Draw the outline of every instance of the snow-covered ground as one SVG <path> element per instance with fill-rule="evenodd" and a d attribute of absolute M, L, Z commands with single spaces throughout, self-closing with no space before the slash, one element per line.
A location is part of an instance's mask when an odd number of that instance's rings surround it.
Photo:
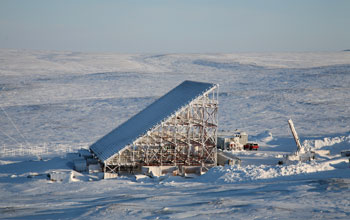
<path fill-rule="evenodd" d="M 105 54 L 0 49 L 0 219 L 7 219 L 157 219 L 179 218 L 202 219 L 210 218 L 239 219 L 298 219 L 313 218 L 350 219 L 350 214 L 350 172 L 348 159 L 340 156 L 340 150 L 350 149 L 350 52 L 316 53 L 273 53 L 209 54 Z M 221 130 L 241 129 L 247 132 L 250 140 L 257 141 L 261 147 L 258 152 L 229 152 L 241 158 L 242 166 L 215 167 L 201 177 L 186 179 L 180 177 L 146 178 L 127 177 L 111 180 L 93 181 L 95 177 L 73 173 L 61 182 L 48 182 L 46 174 L 54 170 L 69 173 L 72 164 L 63 156 L 67 153 L 89 145 L 177 85 L 186 80 L 220 83 L 219 125 Z M 292 118 L 304 146 L 318 151 L 317 160 L 306 163 L 293 163 L 286 165 L 277 165 L 283 154 L 293 152 L 296 148 L 288 127 L 288 118 Z M 37 160 L 37 156 L 41 156 L 43 161 Z"/>

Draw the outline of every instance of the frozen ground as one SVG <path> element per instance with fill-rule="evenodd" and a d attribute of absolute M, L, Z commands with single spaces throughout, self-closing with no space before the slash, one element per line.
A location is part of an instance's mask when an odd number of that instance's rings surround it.
<path fill-rule="evenodd" d="M 270 219 L 318 218 L 350 219 L 350 201 L 347 196 L 350 191 L 350 172 L 348 159 L 340 157 L 340 150 L 350 149 L 350 52 L 323 53 L 235 54 L 182 54 L 156 55 L 100 54 L 42 51 L 10 50 L 0 49 L 0 188 L 0 219 L 7 219 L 113 219 L 155 219 L 180 218 L 201 219 L 205 218 Z M 242 167 L 230 166 L 213 168 L 206 175 L 193 179 L 169 177 L 162 179 L 138 179 L 127 177 L 115 180 L 89 181 L 89 177 L 68 178 L 62 182 L 49 182 L 45 175 L 51 170 L 69 171 L 72 165 L 61 157 L 68 151 L 86 147 L 184 80 L 206 81 L 220 84 L 219 109 L 220 130 L 240 129 L 250 133 L 250 139 L 260 142 L 261 150 L 257 152 L 243 152 L 233 153 L 242 159 Z M 292 118 L 304 146 L 319 150 L 330 150 L 330 155 L 320 153 L 316 161 L 304 164 L 276 165 L 283 152 L 292 152 L 296 148 L 287 125 L 287 118 Z M 35 154 L 40 154 L 44 160 L 38 162 Z"/>

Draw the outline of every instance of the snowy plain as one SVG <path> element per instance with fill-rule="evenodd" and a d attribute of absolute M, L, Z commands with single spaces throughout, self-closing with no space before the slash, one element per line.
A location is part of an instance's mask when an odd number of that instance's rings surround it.
<path fill-rule="evenodd" d="M 350 149 L 350 52 L 298 53 L 185 54 L 126 54 L 66 52 L 0 49 L 0 219 L 113 219 L 210 219 L 214 218 L 233 219 L 309 219 L 350 219 L 350 201 L 347 196 L 350 191 L 350 171 L 348 159 L 340 156 L 340 151 Z M 71 170 L 71 163 L 64 157 L 66 152 L 85 148 L 186 79 L 191 80 L 216 83 L 220 84 L 219 128 L 224 131 L 242 130 L 248 132 L 250 140 L 257 141 L 261 147 L 258 152 L 230 152 L 242 159 L 242 166 L 213 167 L 206 175 L 191 179 L 179 177 L 147 178 L 124 177 L 112 180 L 88 181 L 94 178 L 82 175 L 74 179 L 69 178 L 61 182 L 50 182 L 45 175 L 52 170 Z M 315 161 L 304 163 L 293 163 L 286 165 L 276 165 L 283 154 L 295 151 L 296 147 L 289 130 L 287 122 L 289 118 L 293 119 L 303 145 L 314 150 L 328 150 L 330 154 L 318 154 Z M 37 160 L 38 153 L 43 160 Z"/>

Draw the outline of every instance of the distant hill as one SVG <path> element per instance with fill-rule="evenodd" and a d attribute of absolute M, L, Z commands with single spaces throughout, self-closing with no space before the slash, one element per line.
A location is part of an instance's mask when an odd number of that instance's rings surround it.
<path fill-rule="evenodd" d="M 345 52 L 350 52 L 350 49 L 345 49 L 347 50 L 342 50 Z"/>

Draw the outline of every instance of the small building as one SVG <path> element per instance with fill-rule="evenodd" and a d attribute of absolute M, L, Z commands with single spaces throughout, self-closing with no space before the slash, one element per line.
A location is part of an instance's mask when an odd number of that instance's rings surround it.
<path fill-rule="evenodd" d="M 219 134 L 218 137 L 217 143 L 219 148 L 223 150 L 243 150 L 243 146 L 248 143 L 248 135 L 246 132 L 242 132 L 242 131 L 237 130 L 233 133 L 229 134 Z"/>
<path fill-rule="evenodd" d="M 85 158 L 77 158 L 79 159 L 74 159 L 73 162 L 74 166 L 74 170 L 75 170 L 79 172 L 86 172 L 88 167 L 87 166 L 87 162 Z"/>
<path fill-rule="evenodd" d="M 180 170 L 187 170 L 182 167 L 202 167 L 209 168 L 217 165 L 217 130 L 218 120 L 217 116 L 218 108 L 218 84 L 189 81 L 185 81 L 140 112 L 100 139 L 90 146 L 90 150 L 94 156 L 101 163 L 105 173 L 111 173 L 130 172 L 135 173 L 142 172 L 142 168 L 153 167 L 163 167 L 174 172 L 168 167 L 174 167 Z"/>

